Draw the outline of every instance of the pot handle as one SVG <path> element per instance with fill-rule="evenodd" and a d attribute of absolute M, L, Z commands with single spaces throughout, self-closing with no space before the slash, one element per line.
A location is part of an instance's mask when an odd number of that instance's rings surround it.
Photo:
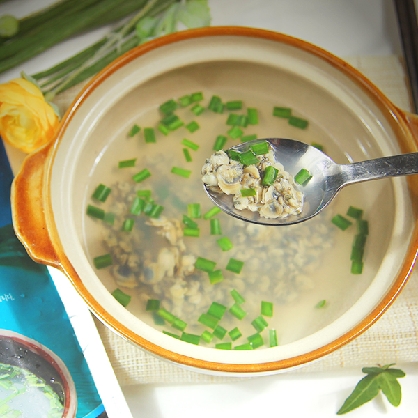
<path fill-rule="evenodd" d="M 39 151 L 26 157 L 19 172 L 14 179 L 11 190 L 11 200 L 12 216 L 15 232 L 18 238 L 23 244 L 30 257 L 35 261 L 42 264 L 47 264 L 55 267 L 59 267 L 60 263 L 49 235 L 45 216 L 46 206 L 46 202 L 44 198 L 44 183 L 45 163 L 52 145 L 52 143 Z"/>

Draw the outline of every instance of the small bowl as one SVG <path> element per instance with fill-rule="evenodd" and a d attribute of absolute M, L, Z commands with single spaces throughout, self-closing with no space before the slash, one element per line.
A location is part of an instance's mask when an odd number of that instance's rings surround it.
<path fill-rule="evenodd" d="M 62 404 L 62 418 L 73 418 L 76 416 L 77 404 L 77 396 L 75 386 L 70 374 L 65 365 L 59 357 L 45 346 L 34 340 L 12 331 L 4 330 L 0 330 L 0 362 L 4 368 L 8 366 L 15 368 L 15 370 L 23 370 L 40 379 L 54 392 Z M 38 412 L 45 407 L 42 400 L 37 400 L 36 395 L 27 391 L 22 392 L 27 395 L 25 400 L 21 399 L 18 403 L 22 409 L 29 411 L 36 407 Z M 16 384 L 20 388 L 24 384 L 22 380 L 17 380 Z"/>
<path fill-rule="evenodd" d="M 208 286 L 206 273 L 193 280 L 204 298 L 210 293 L 211 300 L 216 301 L 216 289 L 244 289 L 245 307 L 251 313 L 237 326 L 246 337 L 257 332 L 249 323 L 260 314 L 260 301 L 275 300 L 273 318 L 265 317 L 270 327 L 276 329 L 280 345 L 268 349 L 268 336 L 264 336 L 264 346 L 256 350 L 221 350 L 213 347 L 214 343 L 229 342 L 236 345 L 229 336 L 215 341 L 210 347 L 188 343 L 161 332 L 145 314 L 145 302 L 158 290 L 133 290 L 128 287 L 147 280 L 138 275 L 122 289 L 133 297 L 126 309 L 111 294 L 118 286 L 108 268 L 97 270 L 91 260 L 107 250 L 100 243 L 99 223 L 84 214 L 95 186 L 114 181 L 116 160 L 139 157 L 136 172 L 148 167 L 159 152 L 167 150 L 159 170 L 185 163 L 180 151 L 171 151 L 169 140 L 157 130 L 157 143 L 146 143 L 140 134 L 131 139 L 127 133 L 138 120 L 142 126 L 156 126 L 159 104 L 195 92 L 203 92 L 206 105 L 211 95 L 220 95 L 225 102 L 240 99 L 259 110 L 260 123 L 247 131 L 260 137 L 289 137 L 303 141 L 321 143 L 335 161 L 341 163 L 417 151 L 418 119 L 395 106 L 363 75 L 340 59 L 311 44 L 279 33 L 240 27 L 212 27 L 181 32 L 156 39 L 130 51 L 103 70 L 87 84 L 64 116 L 56 141 L 27 158 L 13 185 L 12 195 L 14 224 L 17 234 L 34 260 L 53 266 L 63 271 L 94 313 L 106 324 L 124 338 L 162 359 L 202 372 L 233 375 L 261 375 L 297 367 L 327 355 L 360 335 L 386 311 L 404 286 L 415 262 L 417 243 L 416 209 L 417 177 L 388 179 L 352 186 L 342 191 L 318 225 L 312 220 L 288 230 L 280 228 L 268 231 L 274 239 L 268 249 L 258 250 L 260 231 L 242 223 L 232 225 L 228 236 L 236 244 L 230 255 L 219 251 L 218 265 L 223 268 L 228 257 L 240 258 L 247 250 L 253 252 L 239 276 L 226 271 L 223 283 Z M 350 274 L 350 251 L 355 233 L 334 229 L 329 218 L 338 213 L 344 215 L 350 205 L 362 208 L 370 224 L 363 274 Z M 220 132 L 219 124 L 212 123 L 213 111 L 192 118 L 206 127 L 191 133 L 183 127 L 172 134 L 180 142 L 184 137 L 202 145 L 194 156 L 196 167 L 210 155 L 213 141 Z M 210 207 L 197 176 L 194 180 L 177 177 L 178 189 L 186 195 L 189 203 L 199 201 L 205 210 Z M 273 106 L 290 107 L 296 116 L 309 121 L 308 130 L 297 129 L 286 120 L 272 117 Z M 142 248 L 139 263 L 150 268 L 157 255 L 153 249 Z M 196 256 L 218 257 L 204 246 L 213 241 L 208 232 Z M 273 273 L 264 269 L 267 262 L 281 261 Z M 311 240 L 300 228 L 319 228 Z M 195 323 L 205 309 L 197 307 L 193 314 Z M 189 249 L 199 242 L 187 237 Z M 168 326 L 167 332 L 182 334 L 175 328 Z M 218 214 L 222 222 L 229 222 L 225 214 Z M 300 260 L 302 255 L 311 257 L 305 263 Z M 325 306 L 316 309 L 317 303 L 324 300 Z M 239 254 L 237 242 L 245 247 Z M 159 292 L 167 292 L 168 287 L 163 285 Z M 145 235 L 139 243 L 149 242 Z M 280 237 L 288 241 L 278 245 Z"/>

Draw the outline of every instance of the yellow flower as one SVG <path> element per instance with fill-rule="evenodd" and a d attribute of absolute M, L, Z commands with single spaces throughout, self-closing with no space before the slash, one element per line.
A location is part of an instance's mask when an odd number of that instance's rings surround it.
<path fill-rule="evenodd" d="M 26 153 L 30 153 L 38 149 L 51 141 L 54 137 L 59 124 L 59 119 L 54 110 L 46 101 L 41 91 L 37 86 L 23 78 L 17 78 L 4 84 L 0 84 L 0 136 L 11 145 L 21 150 Z"/>

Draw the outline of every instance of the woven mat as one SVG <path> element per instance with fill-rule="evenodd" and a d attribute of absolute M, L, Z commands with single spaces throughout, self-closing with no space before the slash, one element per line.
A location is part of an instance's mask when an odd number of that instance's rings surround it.
<path fill-rule="evenodd" d="M 302 373 L 340 370 L 344 368 L 360 368 L 366 365 L 418 362 L 418 272 L 414 272 L 404 290 L 387 312 L 368 330 L 359 337 L 342 348 L 323 358 L 289 373 Z M 97 320 L 97 327 L 118 380 L 121 386 L 141 384 L 164 383 L 205 383 L 230 381 L 232 378 L 210 376 L 189 371 L 168 362 L 162 361 L 121 338 Z M 361 71 L 372 81 L 399 107 L 405 110 L 411 110 L 408 89 L 406 85 L 404 69 L 399 57 L 391 56 L 370 56 L 346 58 L 346 60 Z M 80 87 L 80 86 L 66 92 L 56 99 L 57 105 L 64 109 L 68 107 Z"/>

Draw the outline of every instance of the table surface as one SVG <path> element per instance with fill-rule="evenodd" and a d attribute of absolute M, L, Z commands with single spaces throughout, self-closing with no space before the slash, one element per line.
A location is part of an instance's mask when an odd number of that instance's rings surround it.
<path fill-rule="evenodd" d="M 343 372 L 299 374 L 285 373 L 267 377 L 257 378 L 230 383 L 203 385 L 152 385 L 130 386 L 122 389 L 134 418 L 170 418 L 207 417 L 248 416 L 268 414 L 274 416 L 333 417 L 340 406 L 362 376 L 361 370 L 348 370 Z M 341 57 L 364 55 L 381 55 L 402 54 L 394 8 L 391 0 L 209 0 L 212 17 L 212 25 L 241 25 L 259 27 L 279 31 L 312 42 Z M 418 364 L 398 364 L 408 375 L 402 380 L 403 400 L 398 409 L 390 405 L 381 397 L 357 410 L 349 413 L 351 417 L 417 417 L 418 403 L 416 392 L 418 385 Z M 18 75 L 23 68 L 28 74 L 47 68 L 81 49 L 83 45 L 89 44 L 103 35 L 108 29 L 101 29 L 82 37 L 83 43 L 77 38 L 55 47 L 19 68 L 0 75 L 0 82 L 4 82 Z M 51 0 L 14 0 L 0 4 L 0 15 L 9 12 L 22 16 L 49 4 Z M 119 413 L 108 410 L 109 417 L 126 418 Z"/>

